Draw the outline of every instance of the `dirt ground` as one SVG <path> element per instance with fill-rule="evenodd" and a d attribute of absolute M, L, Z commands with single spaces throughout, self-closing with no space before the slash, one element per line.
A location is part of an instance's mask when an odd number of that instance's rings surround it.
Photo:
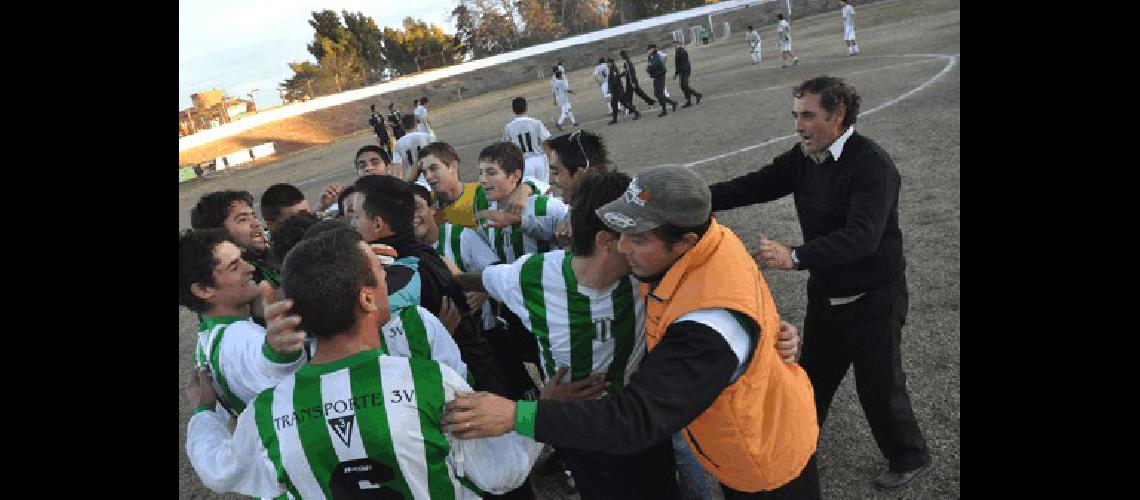
<path fill-rule="evenodd" d="M 729 179 L 756 169 L 793 145 L 790 87 L 804 79 L 825 74 L 846 77 L 863 96 L 863 111 L 855 128 L 890 152 L 903 179 L 899 208 L 908 268 L 910 306 L 903 344 L 903 363 L 914 408 L 933 457 L 933 467 L 916 481 L 896 492 L 876 491 L 872 479 L 886 464 L 869 431 L 850 376 L 841 384 L 822 434 L 817 454 L 825 498 L 956 498 L 960 496 L 960 39 L 960 2 L 948 0 L 890 0 L 856 8 L 857 33 L 862 55 L 846 57 L 839 10 L 792 21 L 793 48 L 801 60 L 798 66 L 781 69 L 773 26 L 762 26 L 763 63 L 751 65 L 742 29 L 730 40 L 689 49 L 694 69 L 691 85 L 705 95 L 702 104 L 659 118 L 636 101 L 644 116 L 637 122 L 621 116 L 617 125 L 607 126 L 606 108 L 586 69 L 569 73 L 574 111 L 583 127 L 604 136 L 615 167 L 632 175 L 649 166 L 670 163 L 691 166 L 710 183 Z M 352 155 L 372 138 L 357 135 L 255 167 L 223 172 L 215 178 L 193 181 L 179 186 L 179 229 L 189 227 L 189 210 L 203 193 L 224 189 L 247 189 L 257 198 L 270 184 L 292 182 L 314 201 L 327 183 L 353 181 Z M 546 81 L 537 81 L 434 109 L 431 114 L 439 138 L 455 145 L 463 161 L 463 180 L 475 180 L 474 160 L 480 148 L 501 137 L 502 126 L 511 118 L 509 100 L 519 94 L 531 100 L 531 115 L 543 120 L 554 134 L 555 113 Z M 758 233 L 792 245 L 802 241 L 791 197 L 771 203 L 719 213 L 719 219 L 755 248 Z M 185 427 L 190 411 L 182 394 L 196 329 L 192 314 L 179 307 L 179 493 L 182 498 L 219 498 L 201 486 L 184 453 Z M 764 271 L 782 317 L 802 328 L 806 302 L 806 273 Z M 534 478 L 539 498 L 570 498 L 552 475 Z M 673 98 L 684 99 L 675 79 L 667 82 Z M 651 87 L 642 62 L 637 66 L 644 86 Z"/>

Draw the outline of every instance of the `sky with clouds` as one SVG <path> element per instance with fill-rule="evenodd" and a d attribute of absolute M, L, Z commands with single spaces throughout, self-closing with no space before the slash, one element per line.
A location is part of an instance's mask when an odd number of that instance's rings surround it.
<path fill-rule="evenodd" d="M 305 48 L 312 39 L 313 31 L 307 22 L 312 12 L 327 9 L 362 13 L 373 18 L 379 26 L 400 27 L 404 18 L 408 16 L 440 25 L 446 33 L 454 33 L 454 23 L 448 18 L 457 0 L 329 0 L 315 1 L 293 0 L 179 0 L 179 110 L 192 107 L 190 94 L 213 88 L 224 90 L 230 96 L 247 98 L 246 94 L 256 88 L 255 100 L 260 108 L 281 104 L 277 90 L 278 84 L 293 75 L 286 63 L 306 60 L 316 62 Z"/>

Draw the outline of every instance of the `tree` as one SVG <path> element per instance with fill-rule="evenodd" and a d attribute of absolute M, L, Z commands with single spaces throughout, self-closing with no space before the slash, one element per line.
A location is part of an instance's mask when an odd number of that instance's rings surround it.
<path fill-rule="evenodd" d="M 351 36 L 352 43 L 360 57 L 367 67 L 372 80 L 376 80 L 387 66 L 387 62 L 384 58 L 382 45 L 383 33 L 378 27 L 373 19 L 358 12 L 353 14 L 343 10 L 343 17 L 346 28 Z"/>
<path fill-rule="evenodd" d="M 318 62 L 324 55 L 321 42 L 321 38 L 331 39 L 335 41 L 340 41 L 348 38 L 348 31 L 343 27 L 339 16 L 335 11 L 327 9 L 319 12 L 312 12 L 313 19 L 307 22 L 315 30 L 313 41 L 307 45 L 307 49 Z"/>
<path fill-rule="evenodd" d="M 556 16 L 551 6 L 553 2 L 549 0 L 520 0 L 518 10 L 520 15 L 525 23 L 523 34 L 530 42 L 535 43 L 547 42 L 560 36 L 564 32 L 557 21 Z"/>
<path fill-rule="evenodd" d="M 408 73 L 450 65 L 461 61 L 463 56 L 459 51 L 461 44 L 458 38 L 444 33 L 441 27 L 433 24 L 429 25 L 423 21 L 406 17 L 403 22 L 403 30 L 387 28 L 383 32 L 383 54 L 389 65 L 401 73 Z"/>

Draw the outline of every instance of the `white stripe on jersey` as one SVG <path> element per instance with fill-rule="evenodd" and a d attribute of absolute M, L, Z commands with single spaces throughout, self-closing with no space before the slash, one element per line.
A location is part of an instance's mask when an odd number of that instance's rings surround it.
<path fill-rule="evenodd" d="M 425 449 L 418 408 L 415 400 L 413 379 L 407 359 L 402 359 L 402 363 L 379 363 L 383 390 L 385 411 L 399 469 L 411 492 L 418 497 L 417 493 L 426 494 L 429 490 L 427 465 L 425 461 Z M 452 467 L 448 463 L 448 471 Z M 413 395 L 410 399 L 406 395 Z"/>
<path fill-rule="evenodd" d="M 410 166 L 418 160 L 418 150 L 432 142 L 429 135 L 423 132 L 409 132 L 395 142 L 395 153 L 393 156 L 393 163 L 399 163 L 406 166 Z"/>
<path fill-rule="evenodd" d="M 546 157 L 541 146 L 542 142 L 552 135 L 539 120 L 528 116 L 519 116 L 504 126 L 504 141 L 511 142 L 520 147 L 525 157 Z"/>
<path fill-rule="evenodd" d="M 280 425 L 276 430 L 279 448 L 284 469 L 300 495 L 304 498 L 322 498 L 324 494 L 313 473 L 301 444 L 298 425 Z M 274 390 L 272 405 L 272 415 L 292 415 L 294 411 L 293 404 L 293 396 L 295 385 L 295 377 L 287 377 Z"/>
<path fill-rule="evenodd" d="M 323 406 L 326 412 L 322 418 L 325 422 L 324 428 L 328 433 L 339 463 L 347 461 L 368 458 L 359 430 L 360 424 L 359 420 L 355 418 L 356 412 L 354 407 L 345 404 L 339 412 L 332 403 L 352 400 L 354 396 L 351 392 L 350 373 L 348 369 L 344 369 L 322 375 L 320 379 L 320 390 Z M 330 420 L 349 415 L 353 416 L 351 429 L 345 427 L 347 443 L 341 437 L 327 422 Z"/>

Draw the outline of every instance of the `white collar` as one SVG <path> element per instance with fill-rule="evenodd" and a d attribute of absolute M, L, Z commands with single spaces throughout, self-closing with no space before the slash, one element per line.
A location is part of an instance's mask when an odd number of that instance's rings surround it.
<path fill-rule="evenodd" d="M 840 136 L 834 141 L 832 145 L 828 148 L 833 158 L 837 161 L 840 159 L 846 140 L 853 134 L 854 130 L 853 126 L 851 126 Z"/>

